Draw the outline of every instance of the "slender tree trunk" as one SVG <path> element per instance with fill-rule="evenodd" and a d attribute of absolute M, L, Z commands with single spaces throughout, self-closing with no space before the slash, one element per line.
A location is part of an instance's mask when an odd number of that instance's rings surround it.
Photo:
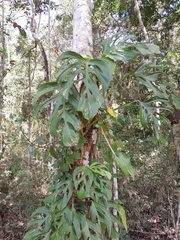
<path fill-rule="evenodd" d="M 4 152 L 4 137 L 2 123 L 3 110 L 4 92 L 4 86 L 5 68 L 5 45 L 4 28 L 4 0 L 2 0 L 1 5 L 1 10 L 2 8 L 1 14 L 2 12 L 2 17 L 0 25 L 1 29 L 1 45 L 2 49 L 1 54 L 1 71 L 0 88 L 0 137 L 1 135 L 0 143 L 1 141 L 0 150 L 0 155 L 3 156 Z"/>
<path fill-rule="evenodd" d="M 143 22 L 141 12 L 139 6 L 138 0 L 134 0 L 135 8 L 137 15 L 140 27 L 143 33 L 146 43 L 150 43 L 150 40 L 145 26 Z M 156 111 L 157 113 L 157 118 L 159 118 L 160 108 L 159 110 L 158 106 L 159 108 L 160 102 L 155 102 L 155 106 L 157 107 Z M 161 124 L 160 120 L 158 120 L 158 131 L 160 130 L 160 126 Z M 150 55 L 149 58 L 149 60 L 153 60 L 153 55 Z"/>
<path fill-rule="evenodd" d="M 33 0 L 30 0 L 31 6 L 31 11 L 30 24 L 30 28 L 33 39 L 34 37 L 35 45 L 38 46 L 41 53 L 42 59 L 44 64 L 43 69 L 44 67 L 44 78 L 46 82 L 49 82 L 50 81 L 49 76 L 50 76 L 48 62 L 47 56 L 43 46 L 38 36 L 38 28 L 39 28 L 37 24 L 36 25 L 35 16 L 35 5 Z"/>
<path fill-rule="evenodd" d="M 31 81 L 32 83 L 31 74 L 31 51 L 29 51 L 28 62 L 28 102 L 31 103 Z M 28 140 L 31 141 L 31 115 L 29 112 L 28 119 Z M 31 158 L 30 151 L 28 151 L 28 165 L 27 167 L 29 172 L 30 172 Z M 30 148 L 31 146 L 29 145 L 28 147 Z"/>
<path fill-rule="evenodd" d="M 147 31 L 145 26 L 143 22 L 140 10 L 138 0 L 134 0 L 135 8 L 135 9 L 137 13 L 137 15 L 141 29 L 145 38 L 145 40 L 148 44 L 149 43 L 149 39 Z"/>

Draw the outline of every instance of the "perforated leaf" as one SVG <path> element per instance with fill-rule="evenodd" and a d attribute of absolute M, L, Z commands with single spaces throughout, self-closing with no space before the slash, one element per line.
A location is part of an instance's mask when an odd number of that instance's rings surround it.
<path fill-rule="evenodd" d="M 99 173 L 98 174 L 105 177 L 110 180 L 111 178 L 111 174 L 108 170 L 106 166 L 98 162 L 95 162 L 91 164 L 89 168 L 95 173 Z"/>
<path fill-rule="evenodd" d="M 45 203 L 48 203 L 50 205 L 52 209 L 57 207 L 60 210 L 64 209 L 67 206 L 69 201 L 71 197 L 73 192 L 72 181 L 73 180 L 61 180 L 60 182 L 56 184 L 55 188 L 51 194 L 45 198 Z"/>
<path fill-rule="evenodd" d="M 49 232 L 51 224 L 51 216 L 48 208 L 44 206 L 37 209 L 33 212 L 32 217 L 35 217 L 37 215 L 41 215 L 41 217 L 36 219 L 31 220 L 28 224 L 28 228 L 32 227 L 30 226 L 35 226 L 35 230 L 30 232 L 25 238 L 25 239 L 30 240 L 30 237 L 32 237 L 31 239 L 36 236 L 44 236 Z M 41 227 L 44 225 L 45 227 L 44 226 L 43 231 L 41 231 Z"/>
<path fill-rule="evenodd" d="M 82 199 L 88 196 L 90 192 L 91 187 L 93 180 L 93 174 L 91 170 L 87 167 L 83 166 L 84 167 L 79 167 L 75 169 L 73 173 L 73 177 L 74 185 L 76 189 L 78 198 L 81 199 Z"/>

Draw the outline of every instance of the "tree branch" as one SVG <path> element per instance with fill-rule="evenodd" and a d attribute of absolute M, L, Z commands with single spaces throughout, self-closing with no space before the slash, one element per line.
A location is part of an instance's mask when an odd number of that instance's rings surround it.
<path fill-rule="evenodd" d="M 144 35 L 145 39 L 145 40 L 148 44 L 150 42 L 149 39 L 147 31 L 145 26 L 144 25 L 141 14 L 139 6 L 138 0 L 134 0 L 135 5 L 135 9 L 137 13 L 137 15 L 141 29 Z"/>

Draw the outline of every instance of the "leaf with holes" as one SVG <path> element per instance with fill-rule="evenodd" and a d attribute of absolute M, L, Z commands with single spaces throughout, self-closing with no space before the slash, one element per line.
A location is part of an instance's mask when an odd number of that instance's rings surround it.
<path fill-rule="evenodd" d="M 51 207 L 53 209 L 58 208 L 60 210 L 64 209 L 68 204 L 69 201 L 72 196 L 73 190 L 72 184 L 72 180 L 61 180 L 60 182 L 56 184 L 55 188 L 52 193 L 45 198 L 45 203 L 48 203 Z"/>
<path fill-rule="evenodd" d="M 95 162 L 91 164 L 89 168 L 95 173 L 99 173 L 98 174 L 105 177 L 109 180 L 111 179 L 111 173 L 108 171 L 106 166 L 105 165 L 98 162 Z"/>
<path fill-rule="evenodd" d="M 75 169 L 73 173 L 73 177 L 74 185 L 76 189 L 78 198 L 81 199 L 82 199 L 88 196 L 90 192 L 91 187 L 93 182 L 93 174 L 91 170 L 87 167 L 83 166 L 84 167 L 79 167 Z"/>
<path fill-rule="evenodd" d="M 25 235 L 24 239 L 26 240 L 37 239 L 37 237 L 44 236 L 46 236 L 48 233 L 50 229 L 51 225 L 51 215 L 49 209 L 46 207 L 44 206 L 37 209 L 33 212 L 32 217 L 38 216 L 42 216 L 35 219 L 34 219 L 29 222 L 27 227 L 30 228 L 34 226 L 36 226 L 36 228 L 35 229 L 30 231 Z M 44 226 L 43 231 L 41 231 L 41 229 L 44 224 L 45 228 Z"/>

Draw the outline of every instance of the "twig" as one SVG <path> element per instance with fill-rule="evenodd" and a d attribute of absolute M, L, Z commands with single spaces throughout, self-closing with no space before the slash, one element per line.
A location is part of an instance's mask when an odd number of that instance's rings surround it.
<path fill-rule="evenodd" d="M 106 141 L 106 142 L 108 145 L 110 149 L 114 156 L 115 154 L 115 153 L 110 144 L 106 136 L 102 127 L 101 126 L 101 130 L 104 137 Z"/>

